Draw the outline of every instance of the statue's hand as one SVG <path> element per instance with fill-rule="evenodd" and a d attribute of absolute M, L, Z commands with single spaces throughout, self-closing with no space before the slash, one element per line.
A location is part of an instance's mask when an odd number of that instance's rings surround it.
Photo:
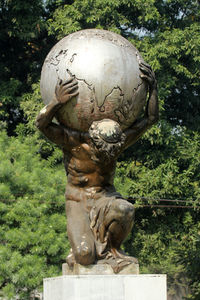
<path fill-rule="evenodd" d="M 141 73 L 144 73 L 139 76 L 148 83 L 150 90 L 156 89 L 157 87 L 157 82 L 155 78 L 155 74 L 151 67 L 151 66 L 146 63 L 140 61 L 139 64 L 139 69 L 143 72 Z"/>
<path fill-rule="evenodd" d="M 146 118 L 147 116 L 148 125 L 150 125 L 150 126 L 157 122 L 158 118 L 159 111 L 158 106 L 158 99 L 157 86 L 157 82 L 155 78 L 155 75 L 153 71 L 149 65 L 143 62 L 139 62 L 139 67 L 143 74 L 140 75 L 140 77 L 148 83 L 149 87 L 149 97 L 147 103 L 145 114 Z"/>
<path fill-rule="evenodd" d="M 55 91 L 56 98 L 59 103 L 64 104 L 68 102 L 73 97 L 77 96 L 78 94 L 78 84 L 77 80 L 73 77 L 72 77 L 67 80 L 63 82 L 61 79 L 59 80 L 56 86 Z"/>

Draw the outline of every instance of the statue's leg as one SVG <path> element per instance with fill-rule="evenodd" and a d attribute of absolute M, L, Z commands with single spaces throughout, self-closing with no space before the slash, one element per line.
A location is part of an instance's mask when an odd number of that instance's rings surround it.
<path fill-rule="evenodd" d="M 127 201 L 122 198 L 106 195 L 97 200 L 90 213 L 91 225 L 96 241 L 96 250 L 98 261 L 98 263 L 106 263 L 110 264 L 116 274 L 126 266 L 132 263 L 138 263 L 137 259 L 133 257 L 127 256 L 120 248 L 122 243 L 132 228 L 134 220 L 134 214 L 135 210 L 133 205 Z"/>
<path fill-rule="evenodd" d="M 122 243 L 127 236 L 131 230 L 133 225 L 134 219 L 134 215 L 135 211 L 133 205 L 127 201 L 123 199 L 116 199 L 111 202 L 110 208 L 105 216 L 104 221 L 106 229 L 107 227 L 108 234 L 112 248 L 119 249 Z"/>
<path fill-rule="evenodd" d="M 114 257 L 124 259 L 122 260 L 132 262 L 134 263 L 138 263 L 138 260 L 134 257 L 127 256 L 120 248 L 120 246 L 131 230 L 133 225 L 134 219 L 135 210 L 133 205 L 127 201 L 123 199 L 116 199 L 116 200 L 112 202 L 110 209 L 105 218 L 105 223 L 107 227 L 108 234 L 110 242 L 111 248 L 110 250 Z"/>
<path fill-rule="evenodd" d="M 91 223 L 91 227 L 95 236 L 97 241 L 102 244 L 107 243 L 106 249 L 117 249 L 119 250 L 122 243 L 127 236 L 131 230 L 133 225 L 134 220 L 134 216 L 135 210 L 133 205 L 127 201 L 122 198 L 117 198 L 114 196 L 109 197 L 108 195 L 97 200 L 96 204 L 91 211 L 90 215 Z"/>
<path fill-rule="evenodd" d="M 91 264 L 95 262 L 95 250 L 94 237 L 92 232 L 90 228 L 90 224 L 89 220 L 88 215 L 83 206 L 80 202 L 68 200 L 66 202 L 67 228 L 68 236 L 72 249 L 71 257 L 73 254 L 75 262 L 83 265 L 87 265 Z M 73 259 L 70 260 L 73 261 Z"/>

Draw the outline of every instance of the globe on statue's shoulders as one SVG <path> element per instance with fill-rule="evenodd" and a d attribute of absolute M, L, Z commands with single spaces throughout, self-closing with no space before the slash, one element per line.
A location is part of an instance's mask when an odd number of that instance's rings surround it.
<path fill-rule="evenodd" d="M 143 60 L 137 49 L 127 40 L 119 35 L 109 31 L 94 29 L 89 29 L 73 33 L 65 37 L 56 44 L 51 50 L 47 56 L 43 65 L 41 76 L 41 92 L 44 103 L 47 104 L 54 98 L 55 88 L 59 78 L 64 81 L 73 76 L 77 79 L 79 95 L 74 97 L 57 112 L 56 118 L 59 123 L 69 128 L 87 132 L 93 121 L 98 121 L 104 119 L 111 119 L 119 123 L 122 129 L 128 128 L 138 117 L 142 111 L 145 105 L 148 88 L 146 82 L 140 78 L 139 62 Z"/>

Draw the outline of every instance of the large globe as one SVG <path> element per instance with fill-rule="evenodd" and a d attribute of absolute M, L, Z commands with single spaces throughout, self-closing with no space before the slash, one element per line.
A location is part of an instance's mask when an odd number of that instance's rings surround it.
<path fill-rule="evenodd" d="M 48 104 L 53 98 L 55 93 L 55 89 L 58 79 L 66 80 L 73 75 L 78 81 L 79 94 L 62 107 L 56 114 L 56 118 L 59 123 L 65 126 L 76 130 L 87 131 L 94 120 L 111 119 L 120 123 L 122 129 L 128 128 L 137 119 L 145 104 L 147 92 L 147 85 L 140 77 L 139 61 L 143 60 L 137 49 L 128 41 L 119 35 L 109 31 L 93 29 L 89 29 L 76 32 L 65 37 L 56 44 L 51 50 L 47 56 L 43 65 L 41 76 L 41 94 L 45 104 Z"/>

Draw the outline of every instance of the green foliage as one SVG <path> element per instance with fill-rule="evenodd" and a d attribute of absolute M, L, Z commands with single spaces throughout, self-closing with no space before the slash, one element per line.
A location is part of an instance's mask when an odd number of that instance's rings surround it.
<path fill-rule="evenodd" d="M 0 33 L 12 37 L 18 37 L 21 39 L 25 39 L 29 41 L 30 37 L 37 36 L 39 30 L 38 26 L 41 26 L 41 18 L 39 18 L 43 11 L 42 3 L 40 0 L 36 0 L 33 2 L 25 2 L 22 0 L 11 0 L 13 1 L 2 0 L 0 8 L 1 16 L 1 23 L 5 22 L 3 28 L 5 29 Z M 21 30 L 23 27 L 23 31 Z"/>
<path fill-rule="evenodd" d="M 125 0 L 121 1 L 117 0 L 93 0 L 95 1 L 87 0 L 75 0 L 72 4 L 62 5 L 57 8 L 54 13 L 53 18 L 49 19 L 49 34 L 55 34 L 59 39 L 67 34 L 81 29 L 94 28 L 105 29 L 129 35 L 130 30 L 139 27 L 143 27 L 143 22 L 149 22 L 156 19 L 158 17 L 158 13 L 157 9 L 154 5 L 154 1 L 135 1 Z"/>
<path fill-rule="evenodd" d="M 0 243 L 0 254 L 1 258 L 0 271 L 0 285 L 2 292 L 8 299 L 12 299 L 17 294 L 22 300 L 30 299 L 30 294 L 33 290 L 41 288 L 43 278 L 60 274 L 62 264 L 69 250 L 69 243 L 66 236 L 66 222 L 64 205 L 65 201 L 64 198 L 65 176 L 63 168 L 50 168 L 47 162 L 41 160 L 39 155 L 36 154 L 37 148 L 27 140 L 21 141 L 16 138 L 8 138 L 4 131 L 0 135 L 0 142 L 1 146 L 0 155 L 1 159 L 0 172 Z"/>
<path fill-rule="evenodd" d="M 136 217 L 135 224 L 132 235 L 130 235 L 124 246 L 126 251 L 132 255 L 138 257 L 140 264 L 141 272 L 146 273 L 166 273 L 168 277 L 168 294 L 172 295 L 180 290 L 185 293 L 186 299 L 199 299 L 200 292 L 199 285 L 200 270 L 199 265 L 200 257 L 199 253 L 200 239 L 199 205 L 200 201 L 200 137 L 198 133 L 189 134 L 187 130 L 180 127 L 174 128 L 160 124 L 161 126 L 152 128 L 136 146 L 129 150 L 129 157 L 134 157 L 135 161 L 132 159 L 119 161 L 115 180 L 115 184 L 119 191 L 125 196 L 130 196 L 135 199 L 136 213 Z M 162 205 L 167 206 L 172 205 L 183 206 L 179 208 L 156 207 L 156 205 Z M 174 202 L 160 201 L 157 199 L 178 199 Z M 187 288 L 190 284 L 190 290 Z M 142 151 L 146 148 L 146 152 Z"/>
<path fill-rule="evenodd" d="M 199 35 L 200 27 L 199 22 L 192 22 L 189 26 L 182 28 L 167 28 L 162 32 L 157 32 L 153 38 L 148 36 L 144 37 L 143 40 L 138 43 L 138 45 L 146 60 L 150 62 L 157 75 L 159 87 L 159 96 L 164 102 L 164 110 L 161 115 L 173 125 L 184 125 L 192 129 L 199 130 L 200 122 L 199 116 L 200 114 L 198 102 L 200 90 L 199 91 L 200 59 L 199 53 L 200 39 Z"/>
<path fill-rule="evenodd" d="M 19 107 L 19 103 L 20 99 L 19 95 L 20 93 L 21 83 L 20 81 L 13 78 L 10 78 L 10 80 L 5 82 L 1 82 L 0 85 L 0 100 L 1 98 L 0 107 L 0 119 L 3 120 L 4 118 L 8 118 L 9 114 L 8 115 L 8 110 L 5 109 L 5 106 L 9 107 L 15 109 L 13 108 Z"/>
<path fill-rule="evenodd" d="M 139 142 L 136 147 L 129 150 L 129 155 L 135 157 L 136 163 L 132 162 L 132 158 L 130 163 L 122 161 L 118 163 L 119 168 L 117 172 L 117 176 L 116 183 L 119 188 L 121 193 L 124 194 L 123 188 L 125 187 L 127 195 L 135 197 L 136 196 L 147 196 L 154 198 L 194 198 L 199 199 L 200 189 L 199 183 L 200 181 L 200 137 L 198 133 L 195 133 L 190 135 L 183 128 L 171 129 L 171 133 L 167 132 L 171 140 L 167 141 L 167 137 L 163 141 L 164 132 L 162 133 L 162 127 L 156 130 L 158 136 L 151 136 L 152 130 L 148 132 L 142 141 L 145 145 L 140 146 L 147 149 L 145 154 L 143 151 L 143 158 L 137 150 L 141 144 Z M 134 149 L 136 152 L 136 157 L 134 153 Z M 121 182 L 119 186 L 118 180 Z M 150 142 L 154 143 L 151 146 Z"/>
<path fill-rule="evenodd" d="M 158 80 L 161 121 L 147 132 L 144 137 L 122 155 L 119 161 L 115 181 L 116 187 L 123 195 L 135 198 L 137 210 L 134 230 L 123 246 L 127 252 L 139 258 L 141 271 L 145 273 L 167 273 L 168 277 L 170 296 L 178 289 L 185 287 L 186 299 L 198 300 L 200 296 L 199 271 L 200 258 L 199 253 L 200 234 L 199 211 L 200 189 L 199 185 L 200 147 L 199 143 L 200 113 L 199 98 L 200 94 L 199 81 L 200 59 L 199 52 L 200 42 L 199 5 L 197 0 L 134 0 L 77 0 L 71 1 L 51 0 L 45 1 L 3 0 L 0 4 L 0 24 L 2 29 L 0 33 L 0 128 L 6 127 L 9 135 L 17 134 L 16 138 L 9 138 L 4 132 L 0 132 L 0 155 L 1 159 L 0 172 L 0 255 L 1 259 L 0 270 L 0 284 L 3 294 L 10 300 L 17 294 L 20 299 L 30 299 L 31 292 L 41 287 L 43 277 L 55 276 L 60 273 L 62 263 L 69 249 L 65 231 L 64 196 L 65 174 L 59 163 L 62 161 L 61 152 L 46 140 L 35 128 L 35 118 L 42 106 L 38 80 L 40 75 L 41 66 L 45 56 L 55 41 L 74 31 L 89 28 L 100 28 L 110 30 L 121 34 L 130 40 L 139 50 L 145 59 L 154 69 Z M 157 198 L 180 199 L 188 201 L 180 204 L 195 208 L 171 208 L 141 207 L 141 205 L 159 205 L 160 201 L 152 200 Z M 140 197 L 148 198 L 145 203 Z M 165 206 L 170 203 L 162 202 Z M 175 206 L 181 202 L 174 202 Z"/>
<path fill-rule="evenodd" d="M 0 36 L 0 108 L 0 122 L 6 122 L 8 134 L 13 135 L 16 125 L 21 122 L 24 122 L 23 115 L 19 108 L 20 99 L 23 93 L 30 91 L 30 87 L 32 83 L 39 79 L 41 64 L 44 60 L 44 56 L 51 46 L 51 39 L 48 38 L 46 32 L 46 25 L 45 21 L 47 13 L 42 0 L 27 1 L 21 0 L 2 0 L 0 3 L 0 25 L 1 29 Z"/>

